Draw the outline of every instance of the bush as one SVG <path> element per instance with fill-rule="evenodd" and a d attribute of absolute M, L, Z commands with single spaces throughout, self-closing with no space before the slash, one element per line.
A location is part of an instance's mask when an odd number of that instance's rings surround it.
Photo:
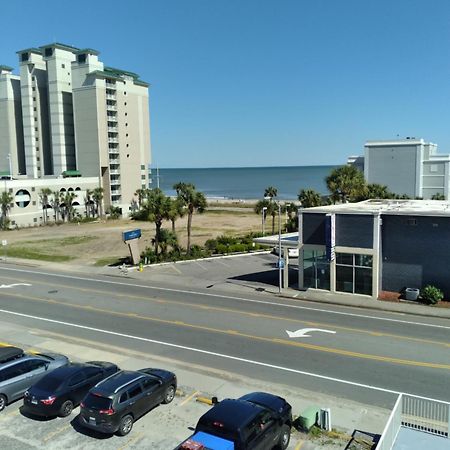
<path fill-rule="evenodd" d="M 437 303 L 443 299 L 443 292 L 439 289 L 434 286 L 430 285 L 426 285 L 420 292 L 422 300 L 427 304 L 432 305 L 433 305 Z"/>

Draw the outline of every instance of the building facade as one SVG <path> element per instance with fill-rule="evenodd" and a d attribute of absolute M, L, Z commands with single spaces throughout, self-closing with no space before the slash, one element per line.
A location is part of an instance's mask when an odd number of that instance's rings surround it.
<path fill-rule="evenodd" d="M 353 156 L 348 158 L 348 163 L 355 165 L 358 169 L 363 170 L 366 182 L 386 185 L 391 192 L 400 195 L 404 194 L 412 198 L 417 198 L 429 199 L 438 194 L 446 199 L 450 199 L 450 155 L 438 154 L 436 144 L 426 142 L 422 139 L 408 138 L 403 140 L 379 141 L 368 141 L 365 145 L 364 156 Z"/>
<path fill-rule="evenodd" d="M 420 289 L 429 284 L 436 286 L 444 292 L 445 298 L 450 298 L 450 254 L 445 243 L 450 241 L 450 202 L 431 200 L 369 200 L 364 202 L 325 206 L 300 210 L 299 219 L 299 288 L 305 290 L 346 294 L 357 294 L 378 298 L 381 291 L 401 292 L 405 288 Z"/>
<path fill-rule="evenodd" d="M 97 179 L 97 185 L 104 189 L 104 208 L 118 207 L 125 216 L 130 210 L 136 190 L 149 187 L 148 168 L 150 161 L 149 85 L 141 80 L 136 73 L 107 67 L 98 58 L 99 52 L 92 49 L 81 49 L 58 43 L 18 51 L 20 71 L 19 76 L 12 74 L 12 68 L 0 65 L 0 169 L 6 177 L 11 177 L 10 184 L 16 180 L 61 179 L 65 172 L 76 170 L 82 178 Z M 48 181 L 53 186 L 55 181 Z"/>

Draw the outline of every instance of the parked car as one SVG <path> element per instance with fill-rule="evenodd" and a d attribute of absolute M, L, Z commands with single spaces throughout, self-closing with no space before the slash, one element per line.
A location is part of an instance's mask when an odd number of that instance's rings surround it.
<path fill-rule="evenodd" d="M 117 433 L 122 436 L 126 435 L 131 431 L 134 421 L 155 407 L 162 403 L 168 404 L 173 400 L 177 386 L 177 379 L 174 373 L 161 369 L 146 368 L 136 371 L 120 371 L 92 388 L 81 404 L 80 417 L 80 425 L 104 433 Z"/>
<path fill-rule="evenodd" d="M 71 363 L 55 370 L 42 378 L 35 384 L 25 392 L 24 397 L 23 410 L 29 414 L 49 417 L 58 415 L 64 417 L 70 415 L 74 407 L 78 406 L 89 390 L 100 381 L 117 372 L 120 369 L 113 363 L 99 361 L 92 361 L 85 363 Z"/>
<path fill-rule="evenodd" d="M 299 256 L 299 249 L 297 248 L 288 248 L 288 254 L 289 258 L 298 258 Z M 275 255 L 278 255 L 279 253 L 279 248 L 277 245 L 275 248 L 274 246 L 271 253 Z M 284 258 L 285 256 L 284 248 L 282 247 L 281 253 L 281 257 Z"/>
<path fill-rule="evenodd" d="M 289 403 L 282 398 L 268 393 L 256 392 L 242 396 L 238 399 L 226 399 L 216 404 L 199 419 L 194 435 L 178 447 L 179 449 L 194 448 L 197 443 L 199 449 L 202 444 L 206 448 L 215 448 L 239 450 L 286 450 L 289 444 L 292 421 L 292 409 Z"/>
<path fill-rule="evenodd" d="M 22 397 L 24 393 L 30 386 L 55 369 L 69 363 L 68 358 L 64 355 L 49 353 L 45 354 L 41 353 L 26 353 L 22 349 L 15 347 L 0 347 L 0 412 L 6 407 L 6 405 Z"/>

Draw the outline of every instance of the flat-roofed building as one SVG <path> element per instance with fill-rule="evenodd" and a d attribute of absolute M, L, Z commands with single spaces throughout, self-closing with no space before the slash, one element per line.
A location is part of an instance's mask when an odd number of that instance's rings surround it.
<path fill-rule="evenodd" d="M 437 195 L 442 196 L 446 199 L 450 199 L 450 154 L 437 154 L 437 145 L 420 139 L 413 138 L 401 139 L 403 140 L 369 141 L 365 144 L 364 156 L 353 156 L 348 158 L 348 162 L 364 172 L 364 176 L 367 183 L 375 183 L 387 186 L 391 192 L 400 195 L 404 194 L 412 198 L 420 198 L 429 199 Z"/>

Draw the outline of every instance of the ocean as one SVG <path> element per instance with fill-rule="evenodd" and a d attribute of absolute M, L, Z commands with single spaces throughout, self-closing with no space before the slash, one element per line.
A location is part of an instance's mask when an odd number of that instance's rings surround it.
<path fill-rule="evenodd" d="M 203 192 L 207 198 L 239 199 L 259 199 L 263 197 L 265 188 L 273 185 L 278 191 L 278 200 L 297 200 L 300 189 L 313 189 L 322 194 L 328 194 L 325 178 L 336 166 L 293 166 L 291 167 L 264 167 L 216 168 L 159 169 L 159 187 L 168 195 L 175 195 L 173 185 L 179 182 L 191 183 L 195 185 L 197 190 Z M 157 170 L 153 167 L 151 175 L 152 181 L 151 187 L 158 187 Z"/>

